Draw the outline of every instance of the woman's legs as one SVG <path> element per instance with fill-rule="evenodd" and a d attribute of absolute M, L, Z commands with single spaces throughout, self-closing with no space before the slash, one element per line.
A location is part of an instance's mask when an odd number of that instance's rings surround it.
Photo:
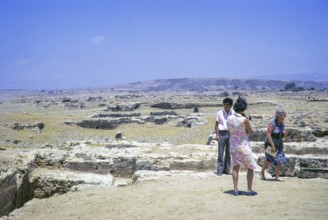
<path fill-rule="evenodd" d="M 254 171 L 253 169 L 247 169 L 247 184 L 248 192 L 252 192 L 252 185 L 253 181 Z"/>
<path fill-rule="evenodd" d="M 281 163 L 278 163 L 275 168 L 275 179 L 278 179 L 279 181 L 279 177 L 281 169 Z"/>
<path fill-rule="evenodd" d="M 235 165 L 237 166 L 233 166 L 232 176 L 233 180 L 234 191 L 237 192 L 238 190 L 238 181 L 239 169 L 239 165 Z"/>
<path fill-rule="evenodd" d="M 264 172 L 268 167 L 270 165 L 270 161 L 265 161 L 260 172 L 260 175 L 262 179 L 265 179 L 265 175 Z"/>

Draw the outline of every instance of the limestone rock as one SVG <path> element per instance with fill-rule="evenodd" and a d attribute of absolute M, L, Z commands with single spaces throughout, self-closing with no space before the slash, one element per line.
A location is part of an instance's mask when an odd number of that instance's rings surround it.
<path fill-rule="evenodd" d="M 16 122 L 15 123 L 7 125 L 7 127 L 8 127 L 14 130 L 23 130 L 24 128 L 33 129 L 37 129 L 42 130 L 44 128 L 45 124 L 42 122 L 36 122 L 28 124 L 24 124 Z"/>
<path fill-rule="evenodd" d="M 15 207 L 16 209 L 15 203 L 16 199 L 17 187 L 17 177 L 16 172 L 13 168 L 8 170 L 1 170 L 0 177 L 0 217 L 4 215 L 8 215 Z"/>
<path fill-rule="evenodd" d="M 133 111 L 141 107 L 141 104 L 139 103 L 125 103 L 121 104 L 117 104 L 116 106 L 111 106 L 107 107 L 107 111 L 117 112 L 122 111 Z"/>
<path fill-rule="evenodd" d="M 73 186 L 82 184 L 103 185 L 111 185 L 113 182 L 113 177 L 110 175 L 101 175 L 97 174 L 85 173 L 62 170 L 37 169 L 32 172 L 30 176 L 30 180 L 34 190 L 34 198 L 47 198 L 55 194 L 62 194 L 70 191 Z"/>

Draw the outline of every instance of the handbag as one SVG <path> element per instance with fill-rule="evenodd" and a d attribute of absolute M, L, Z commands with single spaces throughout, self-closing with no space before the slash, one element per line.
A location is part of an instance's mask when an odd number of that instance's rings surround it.
<path fill-rule="evenodd" d="M 277 153 L 277 151 L 273 152 L 271 151 L 272 147 L 271 146 L 267 146 L 265 150 L 265 153 L 269 154 L 270 156 L 275 157 Z"/>

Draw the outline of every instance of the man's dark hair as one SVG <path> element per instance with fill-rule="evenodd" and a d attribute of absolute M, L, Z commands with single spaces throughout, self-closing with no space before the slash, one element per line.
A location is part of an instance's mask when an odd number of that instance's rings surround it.
<path fill-rule="evenodd" d="M 233 104 L 233 100 L 230 98 L 225 98 L 223 101 L 223 105 L 225 103 L 229 103 L 230 106 L 234 105 Z"/>

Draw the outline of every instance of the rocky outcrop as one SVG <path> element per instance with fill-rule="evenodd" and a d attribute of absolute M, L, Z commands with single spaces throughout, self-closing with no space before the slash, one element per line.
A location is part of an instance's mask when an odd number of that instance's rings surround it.
<path fill-rule="evenodd" d="M 138 117 L 142 115 L 139 113 L 131 113 L 127 114 L 117 113 L 96 113 L 98 114 L 94 114 L 90 117 L 92 118 L 96 118 L 101 117 L 99 118 L 110 117 L 120 118 L 123 117 Z"/>
<path fill-rule="evenodd" d="M 284 138 L 284 142 L 312 142 L 316 141 L 316 140 L 315 136 L 311 133 L 311 131 L 306 130 L 302 130 L 293 128 L 289 128 L 285 130 L 289 131 L 288 132 L 288 135 Z M 264 141 L 266 137 L 266 128 L 262 128 L 264 129 L 258 129 L 254 131 L 254 133 L 250 138 L 251 141 Z"/>
<path fill-rule="evenodd" d="M 215 174 L 212 172 L 198 172 L 185 170 L 183 171 L 178 170 L 166 171 L 150 171 L 140 170 L 136 172 L 135 172 L 132 178 L 132 183 L 137 183 L 147 181 L 157 180 L 168 176 L 180 176 L 178 177 L 186 176 L 199 179 L 200 178 L 206 178 L 210 176 L 214 176 Z"/>
<path fill-rule="evenodd" d="M 37 122 L 26 124 L 24 124 L 16 122 L 15 123 L 9 124 L 8 123 L 7 127 L 15 130 L 23 130 L 25 128 L 29 129 L 33 129 L 38 128 L 36 129 L 42 130 L 44 128 L 45 124 L 42 122 Z"/>
<path fill-rule="evenodd" d="M 4 215 L 8 215 L 8 214 L 17 207 L 15 207 L 17 188 L 17 177 L 16 172 L 13 168 L 9 170 L 1 170 L 0 181 L 0 217 Z"/>
<path fill-rule="evenodd" d="M 306 156 L 297 156 L 299 157 L 293 156 L 287 156 L 287 161 L 286 165 L 282 167 L 281 174 L 281 176 L 285 176 L 303 178 L 321 178 L 328 179 L 328 157 Z M 274 169 L 271 167 L 272 168 L 267 171 L 272 175 L 274 175 Z M 264 158 L 263 157 L 260 163 L 262 166 L 263 162 Z"/>
<path fill-rule="evenodd" d="M 166 109 L 191 109 L 203 107 L 216 107 L 221 106 L 220 104 L 212 103 L 181 103 L 163 102 L 159 102 L 161 103 L 156 103 L 151 105 L 151 107 L 155 108 Z"/>
<path fill-rule="evenodd" d="M 106 110 L 107 111 L 117 112 L 122 111 L 133 111 L 141 107 L 141 104 L 139 103 L 125 103 L 121 104 L 117 104 L 116 106 L 108 106 Z"/>
<path fill-rule="evenodd" d="M 168 144 L 142 143 L 123 141 L 110 141 L 104 148 L 104 143 L 85 143 L 75 142 L 67 143 L 59 149 L 39 149 L 28 152 L 23 155 L 8 153 L 8 161 L 16 160 L 20 162 L 1 169 L 0 182 L 0 196 L 5 199 L 0 199 L 0 216 L 6 215 L 14 209 L 20 207 L 31 198 L 46 198 L 56 194 L 60 194 L 76 190 L 81 186 L 94 185 L 106 185 L 117 186 L 159 177 L 161 175 L 171 175 L 175 172 L 179 175 L 194 175 L 195 173 L 199 176 L 211 173 L 216 170 L 217 154 L 217 147 L 205 145 L 181 145 L 175 146 Z M 328 152 L 322 151 L 316 154 L 312 151 L 298 151 L 303 155 L 287 154 L 287 164 L 282 170 L 282 176 L 305 178 L 328 178 Z M 262 143 L 252 142 L 254 152 L 260 155 L 259 165 L 263 165 L 264 157 Z M 286 143 L 286 152 L 294 152 L 293 147 Z M 116 182 L 116 178 L 124 178 L 129 179 L 124 183 Z M 18 159 L 24 157 L 23 161 Z M 321 150 L 326 149 L 322 146 Z"/>
<path fill-rule="evenodd" d="M 313 135 L 316 137 L 321 137 L 328 136 L 328 130 L 327 128 L 313 127 L 312 130 Z M 328 120 L 327 121 L 328 123 Z"/>
<path fill-rule="evenodd" d="M 164 111 L 162 112 L 150 112 L 150 115 L 153 116 L 161 116 L 174 115 L 178 115 L 176 112 L 172 111 Z"/>
<path fill-rule="evenodd" d="M 178 122 L 177 126 L 180 127 L 187 127 L 191 128 L 192 127 L 206 124 L 207 122 L 202 119 L 202 118 L 197 115 L 189 115 L 187 116 Z"/>
<path fill-rule="evenodd" d="M 292 142 L 315 142 L 316 140 L 316 138 L 314 134 L 309 130 L 302 130 L 293 128 L 289 128 L 287 129 L 288 133 L 287 137 L 284 137 L 284 141 L 285 143 Z M 264 142 L 264 141 L 266 137 L 266 132 L 267 132 L 266 128 L 261 128 L 263 129 L 259 129 L 252 131 L 255 133 L 249 137 L 250 141 L 259 142 Z M 208 145 L 212 144 L 212 141 L 216 141 L 215 138 L 215 131 L 213 131 L 212 134 L 209 135 L 207 142 Z"/>
<path fill-rule="evenodd" d="M 35 165 L 35 153 L 23 153 L 19 155 L 11 154 L 7 157 L 5 157 L 5 152 L 2 156 L 2 160 L 3 164 L 0 169 L 0 217 L 4 215 L 8 215 L 12 211 L 17 208 L 21 207 L 28 201 L 33 198 L 32 192 L 32 188 L 30 186 L 29 176 L 30 172 L 34 169 Z M 9 165 L 13 163 L 15 165 Z"/>
<path fill-rule="evenodd" d="M 134 117 L 130 118 L 122 117 L 124 118 L 116 118 L 110 119 L 112 118 L 106 119 L 87 119 L 76 122 L 75 124 L 81 127 L 87 128 L 104 129 L 113 129 L 119 126 L 120 124 L 133 123 L 143 124 L 146 123 L 147 118 L 143 118 L 143 119 Z"/>
<path fill-rule="evenodd" d="M 302 130 L 290 128 L 291 129 L 287 129 L 288 133 L 288 134 L 285 138 L 285 142 L 312 142 L 316 141 L 316 139 L 312 132 L 308 130 Z"/>
<path fill-rule="evenodd" d="M 150 122 L 151 123 L 160 124 L 164 124 L 168 123 L 171 125 L 179 127 L 192 127 L 206 124 L 207 122 L 201 118 L 202 114 L 192 114 L 183 116 L 175 114 L 171 112 L 163 112 L 165 113 L 154 114 L 154 113 L 148 116 L 143 116 L 135 117 L 137 116 L 125 117 L 121 117 L 115 118 L 117 117 L 96 118 L 94 114 L 90 119 L 86 119 L 74 123 L 80 127 L 88 128 L 103 129 L 113 129 L 117 127 L 122 124 L 132 123 L 143 124 Z M 64 122 L 65 124 L 70 125 L 75 124 L 72 122 Z M 100 116 L 106 116 L 106 114 L 100 114 Z"/>
<path fill-rule="evenodd" d="M 38 198 L 46 198 L 50 197 L 55 194 L 62 194 L 71 191 L 73 186 L 89 184 L 87 185 L 112 185 L 113 181 L 113 177 L 110 175 L 99 175 L 90 173 L 86 173 L 74 171 L 48 169 L 35 169 L 30 175 L 30 183 L 33 189 L 33 197 Z"/>
<path fill-rule="evenodd" d="M 65 109 L 75 109 L 79 108 L 82 109 L 86 107 L 86 103 L 83 101 L 82 100 L 70 97 L 63 97 L 61 101 L 64 105 Z"/>
<path fill-rule="evenodd" d="M 63 97 L 62 99 L 62 103 L 78 103 L 79 101 L 79 99 L 74 99 L 71 97 Z"/>
<path fill-rule="evenodd" d="M 75 103 L 69 102 L 65 102 L 65 106 L 64 104 L 65 109 L 81 109 L 86 108 L 86 104 L 83 102 Z"/>

